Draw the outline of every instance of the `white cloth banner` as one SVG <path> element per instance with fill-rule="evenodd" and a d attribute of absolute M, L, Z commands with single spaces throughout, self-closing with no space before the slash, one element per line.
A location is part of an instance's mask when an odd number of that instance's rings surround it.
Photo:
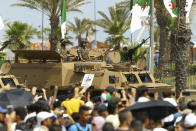
<path fill-rule="evenodd" d="M 2 19 L 0 15 L 0 30 L 2 30 L 4 28 L 4 24 Z"/>
<path fill-rule="evenodd" d="M 139 29 L 143 26 L 145 25 L 142 25 L 142 21 L 144 24 L 145 22 L 149 16 L 149 14 L 150 6 L 148 6 L 145 8 L 141 8 L 141 6 L 140 6 L 137 4 L 133 6 L 131 13 L 132 13 L 131 28 L 131 33 L 132 33 Z"/>

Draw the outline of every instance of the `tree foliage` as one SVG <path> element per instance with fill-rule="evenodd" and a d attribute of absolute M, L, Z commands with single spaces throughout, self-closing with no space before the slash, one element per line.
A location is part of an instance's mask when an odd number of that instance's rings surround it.
<path fill-rule="evenodd" d="M 58 32 L 57 32 L 60 21 L 59 18 L 61 14 L 62 4 L 62 0 L 18 0 L 19 2 L 20 3 L 12 4 L 12 6 L 14 6 L 27 7 L 31 9 L 36 9 L 34 10 L 42 11 L 43 10 L 45 14 L 49 16 L 50 23 L 51 27 L 51 32 L 49 38 L 49 39 L 51 46 L 51 50 L 56 50 L 56 46 L 59 40 L 58 39 Z M 83 12 L 77 8 L 89 2 L 85 0 L 67 0 L 66 3 L 66 11 L 69 12 L 81 12 L 79 13 Z"/>
<path fill-rule="evenodd" d="M 95 22 L 94 22 L 89 19 L 85 18 L 81 20 L 77 17 L 75 17 L 74 22 L 76 23 L 68 22 L 68 29 L 76 35 L 76 40 L 77 38 L 78 42 L 79 45 L 82 39 L 83 34 L 86 34 L 86 40 L 87 38 L 89 33 L 91 32 L 91 34 L 97 31 L 94 29 L 94 26 Z"/>
<path fill-rule="evenodd" d="M 132 57 L 132 64 L 136 64 L 138 61 L 140 59 L 144 57 L 145 57 L 146 53 L 147 53 L 147 49 L 145 48 L 138 48 L 135 53 Z M 122 62 L 126 62 L 127 60 L 126 61 L 126 56 L 125 55 L 129 52 L 122 50 L 120 50 L 121 60 Z M 137 43 L 135 43 L 127 47 L 129 49 L 127 50 L 134 48 L 139 44 Z"/>
<path fill-rule="evenodd" d="M 110 16 L 107 16 L 104 12 L 100 11 L 97 12 L 101 15 L 102 19 L 101 19 L 97 21 L 97 25 L 103 28 L 105 32 L 109 34 L 109 37 L 105 40 L 108 42 L 110 42 L 110 44 L 117 45 L 119 46 L 121 42 L 122 43 L 126 43 L 128 42 L 128 38 L 124 37 L 124 35 L 126 32 L 130 27 L 131 20 L 130 16 L 130 12 L 129 9 L 120 9 L 118 5 L 115 6 L 117 7 L 111 7 L 109 8 L 109 12 Z"/>
<path fill-rule="evenodd" d="M 12 23 L 9 23 L 7 24 L 8 28 L 5 32 L 6 32 L 5 38 L 11 40 L 7 42 L 5 42 L 4 41 L 3 46 L 6 45 L 9 47 L 7 48 L 14 49 L 25 49 L 31 46 L 31 44 L 30 40 L 33 39 L 33 38 L 36 33 L 36 29 L 32 27 L 32 26 L 25 23 L 21 23 L 21 22 L 16 21 Z"/>

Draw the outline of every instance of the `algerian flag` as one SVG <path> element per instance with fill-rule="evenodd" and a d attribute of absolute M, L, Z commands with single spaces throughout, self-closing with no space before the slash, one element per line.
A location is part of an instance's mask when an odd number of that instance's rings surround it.
<path fill-rule="evenodd" d="M 166 8 L 169 12 L 172 17 L 177 17 L 178 13 L 178 10 L 176 6 L 176 0 L 164 0 L 164 4 Z"/>
<path fill-rule="evenodd" d="M 166 8 L 169 12 L 172 17 L 177 17 L 178 13 L 178 8 L 176 6 L 176 0 L 164 0 L 164 4 Z M 185 10 L 186 12 L 186 21 L 188 24 L 189 20 L 189 16 L 192 4 L 193 0 L 186 0 Z"/>
<path fill-rule="evenodd" d="M 150 8 L 151 2 L 151 0 L 131 0 L 131 11 L 132 15 L 131 28 L 131 33 L 132 33 L 141 28 L 142 27 L 142 23 L 146 23 L 145 22 L 147 19 L 149 15 Z"/>
<path fill-rule="evenodd" d="M 64 39 L 66 31 L 66 0 L 62 0 L 62 10 L 61 14 L 62 12 L 61 19 L 61 31 L 62 39 Z"/>
<path fill-rule="evenodd" d="M 189 23 L 189 17 L 190 11 L 192 6 L 193 0 L 186 0 L 185 10 L 186 12 L 186 23 Z"/>
<path fill-rule="evenodd" d="M 3 20 L 2 19 L 0 15 L 0 30 L 2 30 L 4 26 Z"/>

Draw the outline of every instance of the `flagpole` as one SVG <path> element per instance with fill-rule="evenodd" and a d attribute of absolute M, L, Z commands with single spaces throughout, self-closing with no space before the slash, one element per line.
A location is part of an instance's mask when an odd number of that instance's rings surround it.
<path fill-rule="evenodd" d="M 151 21 L 150 26 L 150 57 L 149 66 L 149 70 L 153 75 L 154 73 L 154 59 L 153 55 L 154 51 L 153 53 L 154 43 L 154 20 L 153 22 L 154 18 L 154 0 L 151 0 L 151 12 L 150 23 Z"/>
<path fill-rule="evenodd" d="M 44 11 L 42 7 L 42 50 L 43 52 L 43 48 L 44 36 L 44 31 L 43 33 L 44 27 Z"/>

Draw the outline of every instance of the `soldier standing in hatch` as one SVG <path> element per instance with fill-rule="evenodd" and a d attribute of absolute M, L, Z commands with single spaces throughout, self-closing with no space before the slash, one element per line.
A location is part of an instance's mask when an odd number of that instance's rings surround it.
<path fill-rule="evenodd" d="M 66 42 L 63 38 L 60 42 L 61 42 L 61 47 L 58 51 L 59 55 L 61 56 L 61 60 L 62 62 L 67 61 L 68 61 L 68 56 L 66 55 L 70 53 L 69 52 L 66 48 L 65 45 L 66 47 Z"/>
<path fill-rule="evenodd" d="M 89 55 L 88 57 L 89 53 L 89 49 L 86 47 L 87 41 L 82 40 L 80 44 L 80 46 L 77 50 L 78 56 L 81 61 L 85 61 L 89 60 Z"/>

